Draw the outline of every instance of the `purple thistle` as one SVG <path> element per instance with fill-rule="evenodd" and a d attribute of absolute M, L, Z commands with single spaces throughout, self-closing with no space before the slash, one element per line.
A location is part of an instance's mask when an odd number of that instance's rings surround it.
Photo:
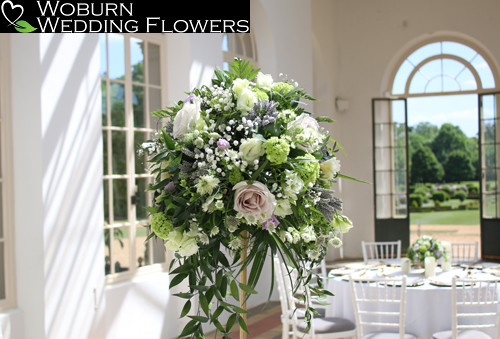
<path fill-rule="evenodd" d="M 189 102 L 187 101 L 191 102 L 194 98 L 194 94 L 192 93 L 190 94 L 189 95 L 185 100 L 184 103 Z"/>
<path fill-rule="evenodd" d="M 263 222 L 262 229 L 267 230 L 268 228 L 268 223 L 271 222 L 276 226 L 278 226 L 280 224 L 278 220 L 277 219 L 274 214 L 269 218 L 269 219 Z"/>
<path fill-rule="evenodd" d="M 169 193 L 173 192 L 175 190 L 175 186 L 174 181 L 173 183 L 172 181 L 168 183 L 164 188 L 165 191 Z"/>

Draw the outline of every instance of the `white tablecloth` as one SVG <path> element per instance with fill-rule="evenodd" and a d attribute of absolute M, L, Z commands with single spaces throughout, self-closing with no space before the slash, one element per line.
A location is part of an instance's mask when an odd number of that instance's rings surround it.
<path fill-rule="evenodd" d="M 424 269 L 413 270 L 407 275 L 408 285 L 420 280 L 424 281 L 423 285 L 411 287 L 407 287 L 406 302 L 406 332 L 414 334 L 423 339 L 429 339 L 434 332 L 451 329 L 452 297 L 451 286 L 437 286 L 430 283 L 430 281 L 424 278 Z M 348 275 L 337 276 L 331 275 L 327 285 L 328 290 L 334 294 L 334 297 L 328 297 L 327 301 L 329 304 L 326 308 L 326 316 L 334 316 L 347 318 L 354 322 L 354 314 Z M 379 269 L 378 270 L 366 271 L 368 273 L 363 274 L 363 278 L 392 275 L 401 275 L 400 268 L 384 268 L 384 272 Z M 451 282 L 451 276 L 467 274 L 463 268 L 458 268 L 448 272 L 442 272 L 437 268 L 436 280 Z M 351 274 L 355 276 L 357 272 Z"/>

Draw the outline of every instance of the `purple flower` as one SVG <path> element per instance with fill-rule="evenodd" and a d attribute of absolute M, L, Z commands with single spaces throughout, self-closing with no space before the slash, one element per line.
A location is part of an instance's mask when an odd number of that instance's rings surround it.
<path fill-rule="evenodd" d="M 173 192 L 175 189 L 174 181 L 173 183 L 172 181 L 168 183 L 164 188 L 165 191 L 169 193 Z"/>
<path fill-rule="evenodd" d="M 222 151 L 222 150 L 226 150 L 230 146 L 229 142 L 225 139 L 219 139 L 217 142 L 218 149 Z"/>
<path fill-rule="evenodd" d="M 267 230 L 268 228 L 268 223 L 272 222 L 274 226 L 278 226 L 280 224 L 278 220 L 277 219 L 274 214 L 270 217 L 270 218 L 263 222 L 263 224 L 262 229 Z"/>

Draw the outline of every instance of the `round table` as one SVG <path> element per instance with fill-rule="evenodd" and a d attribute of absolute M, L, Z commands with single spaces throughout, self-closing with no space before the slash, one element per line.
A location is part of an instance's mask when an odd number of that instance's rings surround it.
<path fill-rule="evenodd" d="M 406 319 L 405 324 L 407 333 L 412 333 L 422 339 L 429 339 L 434 332 L 451 329 L 452 297 L 451 276 L 471 276 L 495 278 L 495 276 L 476 270 L 467 270 L 461 267 L 454 267 L 451 271 L 443 272 L 437 266 L 435 278 L 426 279 L 424 275 L 424 269 L 412 269 L 407 276 L 406 311 Z M 399 266 L 385 265 L 374 266 L 367 268 L 356 268 L 355 264 L 330 271 L 326 288 L 335 296 L 327 298 L 326 315 L 346 318 L 354 322 L 354 312 L 348 275 L 359 276 L 366 278 L 378 278 L 402 275 Z M 363 263 L 357 263 L 358 267 L 362 267 Z"/>

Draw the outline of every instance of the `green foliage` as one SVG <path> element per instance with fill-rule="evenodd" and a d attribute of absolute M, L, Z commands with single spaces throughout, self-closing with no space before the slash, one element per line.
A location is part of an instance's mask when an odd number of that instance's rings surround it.
<path fill-rule="evenodd" d="M 444 164 L 445 176 L 445 180 L 449 182 L 468 180 L 473 179 L 475 174 L 475 170 L 472 164 L 469 154 L 462 150 L 455 150 L 450 153 L 447 158 Z"/>
<path fill-rule="evenodd" d="M 437 160 L 431 149 L 426 146 L 424 146 L 415 151 L 412 157 L 411 178 L 411 183 L 437 182 L 441 181 L 444 175 L 444 171 L 442 166 Z"/>
<path fill-rule="evenodd" d="M 434 192 L 433 191 L 432 198 L 435 202 L 435 203 L 439 202 L 443 202 L 448 199 L 448 195 L 445 191 L 439 190 Z"/>
<path fill-rule="evenodd" d="M 409 201 L 411 206 L 417 207 L 421 207 L 423 204 L 424 200 L 424 196 L 421 196 L 423 195 L 416 193 L 414 193 L 409 195 Z"/>

